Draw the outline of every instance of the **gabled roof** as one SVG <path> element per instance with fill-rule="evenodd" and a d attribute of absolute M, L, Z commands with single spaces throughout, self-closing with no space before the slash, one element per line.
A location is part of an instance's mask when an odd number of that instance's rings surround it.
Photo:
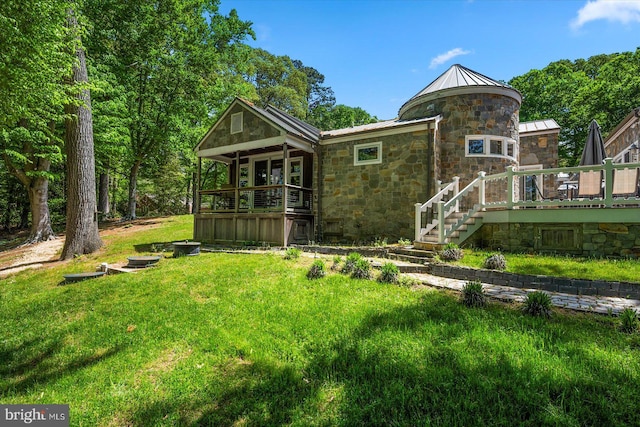
<path fill-rule="evenodd" d="M 519 123 L 519 131 L 520 135 L 526 134 L 539 133 L 544 133 L 559 132 L 561 128 L 555 120 L 551 119 L 545 119 L 547 120 L 542 120 L 526 122 Z"/>
<path fill-rule="evenodd" d="M 427 118 L 400 121 L 402 120 L 395 119 L 362 125 L 352 127 L 321 132 L 321 138 L 322 140 L 349 135 L 386 130 L 409 126 L 436 121 L 437 117 L 431 117 Z"/>
<path fill-rule="evenodd" d="M 407 110 L 421 103 L 446 96 L 458 94 L 485 92 L 491 93 L 495 92 L 504 94 L 515 99 L 520 103 L 522 102 L 522 97 L 519 92 L 511 87 L 465 67 L 459 64 L 455 64 L 406 102 L 400 109 L 400 117 Z"/>

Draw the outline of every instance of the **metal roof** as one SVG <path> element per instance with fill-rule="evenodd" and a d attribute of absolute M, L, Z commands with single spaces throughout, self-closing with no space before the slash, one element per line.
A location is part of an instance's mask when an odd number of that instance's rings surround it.
<path fill-rule="evenodd" d="M 481 74 L 467 68 L 459 64 L 455 64 L 446 71 L 411 99 L 415 99 L 424 95 L 448 89 L 472 86 L 490 86 L 512 88 L 508 86 Z"/>
<path fill-rule="evenodd" d="M 281 127 L 290 134 L 299 136 L 314 143 L 317 143 L 320 135 L 320 130 L 307 123 L 306 123 L 271 105 L 268 105 L 266 109 L 260 108 L 245 100 L 240 99 L 246 104 L 270 120 L 275 124 Z"/>
<path fill-rule="evenodd" d="M 555 120 L 551 119 L 547 119 L 545 120 L 540 120 L 536 121 L 524 122 L 519 124 L 519 134 L 537 132 L 544 132 L 554 130 L 560 130 L 561 128 Z"/>
<path fill-rule="evenodd" d="M 410 120 L 401 120 L 395 119 L 357 126 L 347 128 L 321 132 L 321 138 L 325 139 L 353 134 L 389 129 L 391 128 L 405 126 L 427 122 L 436 120 L 434 116 L 429 118 L 425 118 Z"/>

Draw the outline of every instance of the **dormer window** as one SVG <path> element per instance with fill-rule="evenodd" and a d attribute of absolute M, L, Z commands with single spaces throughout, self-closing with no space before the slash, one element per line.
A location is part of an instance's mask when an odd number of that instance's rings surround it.
<path fill-rule="evenodd" d="M 233 134 L 239 133 L 243 132 L 243 114 L 244 113 L 240 112 L 239 113 L 235 113 L 231 115 L 231 128 L 230 133 Z"/>

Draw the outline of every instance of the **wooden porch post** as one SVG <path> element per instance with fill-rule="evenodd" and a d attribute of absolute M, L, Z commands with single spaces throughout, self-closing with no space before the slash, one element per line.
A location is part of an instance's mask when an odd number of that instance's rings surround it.
<path fill-rule="evenodd" d="M 287 234 L 287 214 L 286 216 L 287 208 L 287 201 L 288 197 L 286 184 L 288 179 L 288 148 L 286 142 L 283 145 L 283 170 L 282 191 L 283 203 L 282 201 L 283 209 L 283 241 L 284 247 L 288 247 Z"/>
<path fill-rule="evenodd" d="M 200 194 L 201 186 L 201 174 L 202 158 L 198 156 L 197 170 L 196 177 L 196 181 L 194 184 L 196 187 L 194 205 L 193 211 L 196 215 L 200 213 L 200 206 L 201 198 Z"/>
<path fill-rule="evenodd" d="M 235 167 L 235 190 L 234 199 L 235 197 L 234 204 L 234 212 L 237 214 L 239 211 L 240 198 L 239 193 L 239 188 L 240 166 L 240 162 L 239 164 L 240 156 L 240 152 L 238 151 L 236 152 Z M 235 235 L 234 238 L 235 240 Z"/>
<path fill-rule="evenodd" d="M 604 161 L 604 177 L 605 181 L 604 198 L 604 202 L 606 207 L 612 207 L 613 201 L 613 197 L 612 193 L 613 189 L 613 158 L 606 158 Z"/>

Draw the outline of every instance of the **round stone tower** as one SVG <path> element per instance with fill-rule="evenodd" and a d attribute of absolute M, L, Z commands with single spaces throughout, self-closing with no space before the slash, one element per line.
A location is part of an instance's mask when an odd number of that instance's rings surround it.
<path fill-rule="evenodd" d="M 429 117 L 439 117 L 435 140 L 434 167 L 436 179 L 449 183 L 454 176 L 459 176 L 463 186 L 475 179 L 480 171 L 490 174 L 503 172 L 508 165 L 518 165 L 519 139 L 518 131 L 519 121 L 519 113 L 522 97 L 518 91 L 508 86 L 457 64 L 449 69 L 408 101 L 400 108 L 399 115 L 400 120 L 410 120 Z"/>

